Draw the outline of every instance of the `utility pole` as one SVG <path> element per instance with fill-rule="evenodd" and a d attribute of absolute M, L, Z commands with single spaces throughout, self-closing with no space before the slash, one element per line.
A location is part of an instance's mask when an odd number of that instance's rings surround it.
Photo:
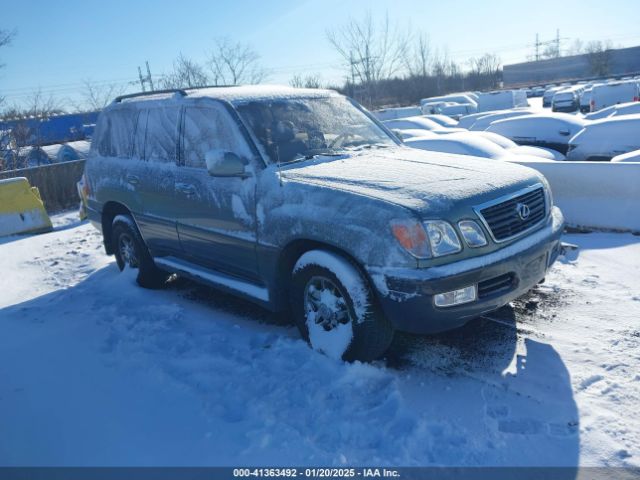
<path fill-rule="evenodd" d="M 141 68 L 138 66 L 139 79 L 141 86 L 143 92 L 145 92 L 145 79 L 143 78 Z"/>
<path fill-rule="evenodd" d="M 146 91 L 146 85 L 149 84 L 149 91 L 155 91 L 148 61 L 145 61 L 146 65 L 147 75 L 143 76 L 140 66 L 138 66 L 139 79 L 143 93 Z"/>
<path fill-rule="evenodd" d="M 539 39 L 539 35 L 540 34 L 536 33 L 535 50 L 535 59 L 536 63 L 540 59 L 539 50 L 540 44 Z"/>
<path fill-rule="evenodd" d="M 149 62 L 147 61 L 146 60 L 147 78 L 148 82 L 151 88 L 151 92 L 155 90 L 153 83 L 149 65 Z"/>
<path fill-rule="evenodd" d="M 560 57 L 560 36 L 559 29 L 557 29 L 556 34 L 556 56 L 559 57 Z"/>

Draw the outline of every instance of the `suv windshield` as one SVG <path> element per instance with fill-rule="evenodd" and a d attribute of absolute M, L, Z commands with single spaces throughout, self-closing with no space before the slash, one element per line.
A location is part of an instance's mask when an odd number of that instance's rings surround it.
<path fill-rule="evenodd" d="M 314 156 L 320 154 L 330 154 L 358 147 L 374 145 L 394 146 L 396 142 L 383 130 L 347 99 L 343 97 L 324 97 L 320 98 L 296 98 L 254 101 L 236 105 L 237 110 L 247 126 L 262 145 L 265 152 L 273 163 L 285 163 Z"/>

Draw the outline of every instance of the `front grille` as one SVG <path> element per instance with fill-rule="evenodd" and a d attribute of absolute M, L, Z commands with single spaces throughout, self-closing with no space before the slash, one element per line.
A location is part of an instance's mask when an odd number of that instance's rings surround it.
<path fill-rule="evenodd" d="M 502 202 L 481 209 L 480 212 L 496 241 L 503 241 L 515 236 L 533 227 L 544 219 L 546 215 L 546 210 L 544 190 L 540 187 Z M 518 214 L 518 206 L 526 206 L 525 210 L 528 209 L 528 215 L 524 219 Z"/>
<path fill-rule="evenodd" d="M 508 273 L 483 281 L 478 284 L 478 298 L 481 299 L 511 290 L 515 284 L 515 277 L 513 273 Z"/>

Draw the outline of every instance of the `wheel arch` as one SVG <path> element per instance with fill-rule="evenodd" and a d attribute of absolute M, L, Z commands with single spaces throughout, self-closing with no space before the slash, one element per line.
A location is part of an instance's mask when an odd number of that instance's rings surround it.
<path fill-rule="evenodd" d="M 112 225 L 114 218 L 118 215 L 131 215 L 131 211 L 126 206 L 121 203 L 113 201 L 109 201 L 103 207 L 101 220 L 104 246 L 107 254 L 111 255 L 115 253 L 114 246 L 112 243 Z"/>
<path fill-rule="evenodd" d="M 299 258 L 305 253 L 314 250 L 323 250 L 337 255 L 345 259 L 356 268 L 372 292 L 374 297 L 377 297 L 377 292 L 372 281 L 367 272 L 359 261 L 349 252 L 333 244 L 311 239 L 297 239 L 288 243 L 280 252 L 276 265 L 276 277 L 277 293 L 275 297 L 278 306 L 281 307 L 288 305 L 289 301 L 288 295 L 289 293 L 293 269 Z"/>

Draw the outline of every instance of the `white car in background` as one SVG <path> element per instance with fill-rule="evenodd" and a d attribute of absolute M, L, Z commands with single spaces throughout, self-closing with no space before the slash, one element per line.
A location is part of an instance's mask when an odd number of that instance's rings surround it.
<path fill-rule="evenodd" d="M 528 107 L 529 105 L 526 93 L 524 90 L 505 90 L 501 91 L 497 91 L 481 93 L 478 100 L 477 110 L 480 112 L 497 110 L 502 109 L 510 109 L 518 107 Z"/>
<path fill-rule="evenodd" d="M 640 101 L 640 83 L 635 80 L 630 81 L 624 81 L 614 82 L 596 86 L 592 90 L 590 105 L 590 111 L 595 112 L 609 106 L 624 103 Z"/>
<path fill-rule="evenodd" d="M 567 155 L 567 160 L 594 161 L 608 161 L 619 155 L 640 149 L 640 115 L 625 115 L 622 116 L 593 121 L 588 124 L 570 140 Z"/>
<path fill-rule="evenodd" d="M 578 111 L 580 108 L 580 99 L 581 95 L 584 90 L 584 86 L 580 85 L 575 86 L 566 88 L 566 89 L 557 91 L 553 96 L 552 101 L 552 112 L 561 112 L 570 113 Z"/>
<path fill-rule="evenodd" d="M 437 114 L 428 114 L 426 115 L 422 115 L 423 117 L 438 123 L 444 127 L 450 127 L 448 128 L 458 127 L 458 122 L 450 117 L 445 115 Z"/>
<path fill-rule="evenodd" d="M 473 137 L 466 134 L 453 133 L 449 135 L 441 135 L 433 137 L 418 137 L 407 140 L 405 144 L 410 147 L 424 150 L 492 159 L 512 161 L 552 161 L 547 159 L 532 156 L 515 154 L 499 146 L 493 142 L 480 136 Z"/>
<path fill-rule="evenodd" d="M 419 129 L 431 131 L 444 134 L 452 133 L 458 131 L 464 131 L 464 129 L 444 127 L 432 120 L 430 120 L 422 116 L 415 116 L 399 119 L 389 120 L 382 122 L 387 128 L 400 130 L 413 129 Z"/>
<path fill-rule="evenodd" d="M 535 112 L 531 110 L 525 109 L 514 109 L 512 110 L 508 110 L 500 111 L 483 116 L 477 118 L 473 124 L 469 127 L 469 130 L 486 130 L 492 122 L 499 120 L 534 114 Z"/>
<path fill-rule="evenodd" d="M 530 146 L 522 146 L 503 136 L 492 132 L 482 131 L 470 131 L 468 134 L 482 137 L 491 141 L 514 154 L 533 156 L 549 160 L 562 161 L 566 159 L 564 155 L 554 150 L 546 148 Z M 458 135 L 464 135 L 465 132 L 457 134 Z"/>
<path fill-rule="evenodd" d="M 549 88 L 544 92 L 543 97 L 543 107 L 548 108 L 546 107 L 551 107 L 552 103 L 553 96 L 554 96 L 556 92 L 563 89 L 565 87 L 559 86 L 554 86 Z"/>
<path fill-rule="evenodd" d="M 620 163 L 627 162 L 640 163 L 640 150 L 636 150 L 627 153 L 615 156 L 611 160 L 612 163 Z"/>
<path fill-rule="evenodd" d="M 640 114 L 640 102 L 630 102 L 626 103 L 620 104 L 610 106 L 595 112 L 590 113 L 584 116 L 587 120 L 596 120 L 626 115 Z"/>
<path fill-rule="evenodd" d="M 491 123 L 486 131 L 497 133 L 511 139 L 519 145 L 526 145 L 547 148 L 566 154 L 570 140 L 589 122 L 574 115 L 560 113 L 535 114 L 500 120 Z"/>
<path fill-rule="evenodd" d="M 425 98 L 420 100 L 420 105 L 423 106 L 426 104 L 429 104 L 437 102 L 448 102 L 460 104 L 477 104 L 476 100 L 473 99 L 471 95 L 465 94 L 451 94 L 442 96 Z"/>
<path fill-rule="evenodd" d="M 477 112 L 477 108 L 476 104 L 458 104 L 454 105 L 443 106 L 440 110 L 440 114 L 448 116 L 455 120 L 459 120 L 462 116 L 475 113 Z"/>
<path fill-rule="evenodd" d="M 440 135 L 431 131 L 422 129 L 390 129 L 394 134 L 403 141 L 415 138 L 422 137 L 436 138 L 440 136 Z"/>
<path fill-rule="evenodd" d="M 419 106 L 408 106 L 406 107 L 399 107 L 387 108 L 374 111 L 372 113 L 378 120 L 382 121 L 400 118 L 403 118 L 416 115 L 421 115 L 422 112 Z"/>

